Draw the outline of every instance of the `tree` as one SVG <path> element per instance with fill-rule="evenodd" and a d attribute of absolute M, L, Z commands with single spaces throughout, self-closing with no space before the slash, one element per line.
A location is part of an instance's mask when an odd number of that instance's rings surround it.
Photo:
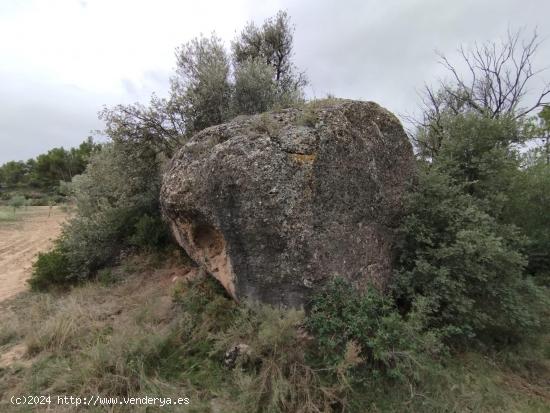
<path fill-rule="evenodd" d="M 53 254 L 63 254 L 63 262 L 68 268 L 63 268 L 64 282 L 81 280 L 89 277 L 115 257 L 121 249 L 128 246 L 138 223 L 144 214 L 160 218 L 158 201 L 160 182 L 160 176 L 155 153 L 151 150 L 147 153 L 137 153 L 132 146 L 121 142 L 104 144 L 101 151 L 93 154 L 84 173 L 73 178 L 72 193 L 76 202 L 77 213 L 63 228 L 61 237 L 57 240 Z M 159 218 L 158 223 L 160 232 L 162 222 Z M 43 278 L 40 274 L 36 272 L 36 277 Z M 49 258 L 45 254 L 44 261 Z"/>
<path fill-rule="evenodd" d="M 47 153 L 38 155 L 36 159 L 30 159 L 26 162 L 18 161 L 20 162 L 11 161 L 5 164 L 0 167 L 0 184 L 10 187 L 19 185 L 36 187 L 44 189 L 55 187 L 61 181 L 69 182 L 74 176 L 83 172 L 86 167 L 89 158 L 91 154 L 99 150 L 102 145 L 94 143 L 91 136 L 77 147 L 66 151 L 63 147 L 50 149 Z"/>
<path fill-rule="evenodd" d="M 18 184 L 23 182 L 28 172 L 27 166 L 24 162 L 20 161 L 9 161 L 0 167 L 0 182 L 3 186 L 10 187 L 16 186 Z"/>
<path fill-rule="evenodd" d="M 265 112 L 273 105 L 276 100 L 276 86 L 272 79 L 272 68 L 264 62 L 256 58 L 247 60 L 238 65 L 235 74 L 235 83 L 233 101 L 233 109 L 235 113 L 246 114 L 251 114 Z"/>
<path fill-rule="evenodd" d="M 201 37 L 193 39 L 176 50 L 177 64 L 176 74 L 170 79 L 170 93 L 168 98 L 162 99 L 153 94 L 148 107 L 138 103 L 131 105 L 118 105 L 111 109 L 104 108 L 99 117 L 106 122 L 106 133 L 113 141 L 133 144 L 138 151 L 147 151 L 152 149 L 159 154 L 169 157 L 184 142 L 185 138 L 202 129 L 226 121 L 230 114 L 231 86 L 229 82 L 229 59 L 219 38 L 213 35 L 209 38 Z"/>
<path fill-rule="evenodd" d="M 431 327 L 439 329 L 455 342 L 466 343 L 474 339 L 488 343 L 520 340 L 525 335 L 535 331 L 540 321 L 537 315 L 544 304 L 540 289 L 536 286 L 526 270 L 528 265 L 538 270 L 546 268 L 548 255 L 540 255 L 548 244 L 548 222 L 544 223 L 547 201 L 543 184 L 520 168 L 522 159 L 515 143 L 522 140 L 523 120 L 510 113 L 495 117 L 472 110 L 457 113 L 445 112 L 438 120 L 438 129 L 426 128 L 420 130 L 427 142 L 433 141 L 433 135 L 443 135 L 437 151 L 420 159 L 418 180 L 407 202 L 408 209 L 401 226 L 402 242 L 398 268 L 396 296 L 405 309 L 419 299 L 426 299 L 431 309 Z"/>
<path fill-rule="evenodd" d="M 237 39 L 232 44 L 234 62 L 237 67 L 250 60 L 259 59 L 272 68 L 272 76 L 280 100 L 292 100 L 300 97 L 302 89 L 307 83 L 304 73 L 298 71 L 292 61 L 293 51 L 293 35 L 294 29 L 290 22 L 290 18 L 286 11 L 279 11 L 275 16 L 266 20 L 260 29 L 252 22 L 248 24 Z"/>
<path fill-rule="evenodd" d="M 187 131 L 187 122 L 183 107 L 179 103 L 178 91 L 172 89 L 170 99 L 161 99 L 153 94 L 149 107 L 138 103 L 127 105 L 118 105 L 113 108 L 104 108 L 99 114 L 99 118 L 105 122 L 105 134 L 116 142 L 124 142 L 134 145 L 137 151 L 152 149 L 156 152 L 170 157 L 173 153 L 182 143 Z"/>
<path fill-rule="evenodd" d="M 302 98 L 302 90 L 306 82 L 303 73 L 297 71 L 292 61 L 293 28 L 286 12 L 280 12 L 273 18 L 266 20 L 260 29 L 251 22 L 232 44 L 232 54 L 227 52 L 221 40 L 213 34 L 209 37 L 198 37 L 176 49 L 177 66 L 175 75 L 170 79 L 170 92 L 166 99 L 153 95 L 148 106 L 138 104 L 117 106 L 105 109 L 99 115 L 106 125 L 105 133 L 115 142 L 131 143 L 137 151 L 153 150 L 164 157 L 171 157 L 175 150 L 193 134 L 207 127 L 224 122 L 233 116 L 263 112 L 275 106 L 287 107 Z"/>
<path fill-rule="evenodd" d="M 408 309 L 418 300 L 425 300 L 429 305 L 429 327 L 442 332 L 452 344 L 469 345 L 473 340 L 491 344 L 522 340 L 540 327 L 539 311 L 545 304 L 540 291 L 531 279 L 525 277 L 524 270 L 527 261 L 522 253 L 525 239 L 513 226 L 501 223 L 487 212 L 485 204 L 471 195 L 464 192 L 462 185 L 446 173 L 443 168 L 422 163 L 416 188 L 408 200 L 408 209 L 400 229 L 402 237 L 395 291 L 396 297 L 402 308 Z"/>
<path fill-rule="evenodd" d="M 230 69 L 229 58 L 221 40 L 213 34 L 210 38 L 200 37 L 194 39 L 176 50 L 177 64 L 176 74 L 171 81 L 173 91 L 182 91 L 178 93 L 173 93 L 173 99 L 178 100 L 177 105 L 183 109 L 185 115 L 188 133 L 193 133 L 210 126 L 221 123 L 228 118 L 231 93 L 231 87 L 229 81 L 229 73 Z"/>
<path fill-rule="evenodd" d="M 508 116 L 493 119 L 476 113 L 466 113 L 452 116 L 448 115 L 440 119 L 440 127 L 446 137 L 441 143 L 438 153 L 430 159 L 430 164 L 442 170 L 452 178 L 467 193 L 484 202 L 486 206 L 486 210 L 496 217 L 500 214 L 509 195 L 511 185 L 518 173 L 520 162 L 519 153 L 514 144 L 518 139 L 518 121 Z M 437 133 L 428 128 L 424 133 Z"/>
<path fill-rule="evenodd" d="M 422 130 L 430 129 L 430 133 L 413 136 L 419 151 L 427 157 L 436 155 L 445 136 L 441 122 L 446 116 L 468 113 L 475 113 L 492 118 L 506 116 L 521 120 L 538 108 L 549 103 L 550 93 L 550 82 L 531 100 L 527 101 L 527 93 L 541 70 L 534 68 L 534 58 L 541 43 L 535 30 L 531 36 L 526 38 L 522 30 L 516 32 L 508 31 L 507 35 L 499 42 L 487 42 L 475 45 L 469 49 L 462 47 L 458 50 L 461 57 L 460 65 L 453 63 L 445 56 L 440 53 L 440 62 L 451 75 L 450 80 L 440 82 L 438 89 L 426 85 L 422 98 L 422 112 L 419 119 L 409 119 Z M 467 73 L 461 73 L 458 68 L 462 65 L 467 68 Z"/>
<path fill-rule="evenodd" d="M 527 270 L 541 280 L 545 278 L 545 282 L 550 285 L 550 221 L 548 217 L 548 207 L 550 203 L 550 166 L 547 162 L 546 156 L 540 156 L 538 148 L 534 148 L 523 157 L 526 161 L 522 168 L 517 170 L 515 179 L 511 183 L 505 210 L 505 220 L 512 223 L 521 229 L 528 237 L 526 252 L 528 260 Z"/>

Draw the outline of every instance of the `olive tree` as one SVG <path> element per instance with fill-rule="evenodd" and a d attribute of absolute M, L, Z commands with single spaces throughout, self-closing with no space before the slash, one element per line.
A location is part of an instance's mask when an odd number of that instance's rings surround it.
<path fill-rule="evenodd" d="M 275 16 L 266 20 L 260 28 L 251 21 L 232 44 L 234 63 L 237 67 L 249 61 L 258 59 L 271 68 L 271 75 L 279 100 L 284 104 L 301 98 L 303 87 L 308 83 L 303 72 L 298 71 L 292 60 L 293 54 L 293 46 L 294 28 L 291 23 L 288 13 L 280 10 Z"/>
<path fill-rule="evenodd" d="M 188 132 L 195 132 L 209 126 L 221 123 L 228 118 L 231 93 L 231 88 L 229 80 L 230 61 L 221 39 L 213 35 L 209 38 L 203 37 L 196 38 L 176 50 L 177 64 L 176 76 L 171 79 L 173 104 L 179 106 L 185 115 Z"/>
<path fill-rule="evenodd" d="M 264 112 L 268 110 L 273 105 L 276 100 L 276 86 L 272 79 L 272 71 L 271 67 L 259 59 L 255 58 L 244 61 L 237 66 L 235 74 L 235 82 L 233 100 L 233 108 L 235 113 L 240 114 L 250 114 Z"/>

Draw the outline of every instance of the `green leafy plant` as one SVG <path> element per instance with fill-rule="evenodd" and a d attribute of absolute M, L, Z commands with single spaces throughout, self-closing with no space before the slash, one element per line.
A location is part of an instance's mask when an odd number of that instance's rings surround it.
<path fill-rule="evenodd" d="M 363 377 L 367 374 L 406 381 L 418 379 L 424 368 L 434 365 L 434 360 L 445 350 L 436 333 L 426 331 L 425 317 L 426 303 L 419 301 L 411 312 L 405 317 L 398 312 L 390 297 L 373 288 L 369 288 L 363 292 L 358 291 L 344 279 L 336 278 L 327 284 L 322 292 L 314 296 L 309 307 L 306 325 L 315 338 L 317 349 L 314 354 L 319 357 L 322 365 L 335 366 L 343 360 L 350 343 L 359 349 L 358 355 L 363 360 L 355 371 L 357 378 Z"/>
<path fill-rule="evenodd" d="M 15 195 L 8 201 L 8 205 L 13 208 L 13 212 L 15 215 L 16 209 L 20 208 L 25 205 L 26 200 L 24 196 L 19 195 Z"/>
<path fill-rule="evenodd" d="M 429 304 L 428 320 L 430 328 L 440 330 L 455 344 L 477 343 L 494 344 L 515 342 L 537 331 L 540 325 L 539 313 L 544 301 L 543 293 L 524 272 L 526 258 L 521 252 L 526 239 L 513 227 L 499 222 L 485 211 L 485 203 L 468 193 L 448 175 L 432 166 L 421 169 L 417 186 L 408 201 L 408 213 L 404 219 L 400 230 L 402 237 L 395 292 L 397 299 L 405 310 L 419 300 L 426 300 Z"/>
<path fill-rule="evenodd" d="M 161 218 L 160 216 L 153 216 L 148 214 L 144 214 L 139 218 L 134 227 L 134 232 L 129 239 L 130 243 L 141 248 L 153 248 L 158 249 L 166 245 L 170 238 L 169 230 L 165 222 Z"/>
<path fill-rule="evenodd" d="M 69 260 L 64 250 L 58 246 L 51 251 L 44 253 L 39 253 L 37 260 L 33 265 L 33 273 L 29 281 L 31 288 L 35 290 L 43 290 L 47 289 L 53 285 L 67 283 L 71 274 Z"/>

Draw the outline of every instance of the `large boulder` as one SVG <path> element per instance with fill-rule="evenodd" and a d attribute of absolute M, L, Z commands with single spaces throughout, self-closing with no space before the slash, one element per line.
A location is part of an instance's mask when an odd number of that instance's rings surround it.
<path fill-rule="evenodd" d="M 196 262 L 216 278 L 236 300 L 248 299 L 295 307 L 305 304 L 310 294 L 333 276 L 346 277 L 360 289 L 370 283 L 383 289 L 391 275 L 393 232 L 402 212 L 403 194 L 415 168 L 412 148 L 398 119 L 376 103 L 332 99 L 308 104 L 302 109 L 289 109 L 255 116 L 239 117 L 228 123 L 208 128 L 196 135 L 175 154 L 164 177 L 161 194 L 162 209 L 178 242 Z"/>

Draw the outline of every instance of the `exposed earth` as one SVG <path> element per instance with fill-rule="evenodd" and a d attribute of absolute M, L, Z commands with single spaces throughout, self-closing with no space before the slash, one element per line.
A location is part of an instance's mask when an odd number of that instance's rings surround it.
<path fill-rule="evenodd" d="M 61 226 L 68 214 L 59 207 L 53 207 L 49 216 L 49 206 L 36 206 L 17 211 L 13 220 L 0 221 L 0 301 L 10 298 L 27 288 L 26 280 L 30 277 L 33 263 L 38 253 L 47 250 L 51 246 L 53 241 L 60 234 Z"/>

